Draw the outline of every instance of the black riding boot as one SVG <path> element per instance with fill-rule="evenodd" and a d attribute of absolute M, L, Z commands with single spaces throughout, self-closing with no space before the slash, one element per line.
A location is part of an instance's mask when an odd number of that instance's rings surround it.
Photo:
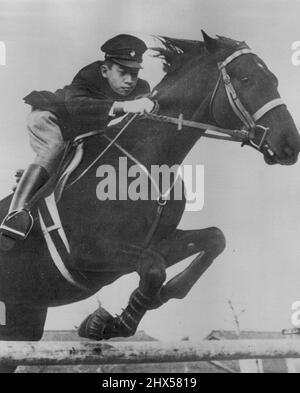
<path fill-rule="evenodd" d="M 21 177 L 19 184 L 18 184 L 10 206 L 8 215 L 5 218 L 0 226 L 0 248 L 6 250 L 12 248 L 16 240 L 24 240 L 29 233 L 33 225 L 33 218 L 30 211 L 26 206 L 26 205 L 34 195 L 48 180 L 49 176 L 46 170 L 42 166 L 35 164 L 31 164 Z"/>

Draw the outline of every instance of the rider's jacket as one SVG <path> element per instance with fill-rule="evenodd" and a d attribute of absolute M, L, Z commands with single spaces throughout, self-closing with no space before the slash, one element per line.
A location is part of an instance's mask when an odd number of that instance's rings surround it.
<path fill-rule="evenodd" d="M 90 131 L 105 128 L 112 118 L 109 114 L 112 106 L 115 101 L 128 101 L 150 93 L 150 86 L 145 80 L 139 79 L 135 88 L 128 96 L 124 97 L 119 95 L 111 89 L 107 79 L 103 78 L 100 68 L 103 62 L 97 61 L 81 69 L 73 80 L 71 84 L 53 93 L 46 91 L 33 91 L 24 98 L 25 103 L 31 105 L 33 109 L 47 110 L 53 113 L 57 116 L 62 133 L 65 140 L 72 139 L 79 135 Z"/>

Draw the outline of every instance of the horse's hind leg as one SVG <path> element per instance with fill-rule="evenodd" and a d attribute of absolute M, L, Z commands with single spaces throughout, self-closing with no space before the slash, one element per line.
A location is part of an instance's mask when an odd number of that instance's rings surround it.
<path fill-rule="evenodd" d="M 47 308 L 33 308 L 28 306 L 16 304 L 6 304 L 1 302 L 2 305 L 0 315 L 0 341 L 38 341 L 42 338 L 47 312 Z M 15 371 L 16 367 L 15 365 L 5 364 L 1 363 L 0 359 L 0 373 L 10 373 Z"/>
<path fill-rule="evenodd" d="M 223 233 L 217 228 L 208 228 L 201 230 L 192 230 L 186 231 L 178 230 L 169 238 L 162 242 L 159 246 L 161 252 L 166 255 L 167 265 L 169 267 L 194 254 L 198 254 L 188 267 L 165 284 L 160 291 L 160 298 L 163 304 L 172 299 L 182 299 L 186 296 L 197 281 L 202 276 L 212 263 L 223 251 L 225 247 L 225 239 Z"/>

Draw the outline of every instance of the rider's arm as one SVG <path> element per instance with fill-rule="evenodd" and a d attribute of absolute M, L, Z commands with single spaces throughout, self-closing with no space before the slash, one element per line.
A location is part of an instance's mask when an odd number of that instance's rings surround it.
<path fill-rule="evenodd" d="M 106 127 L 111 119 L 110 112 L 114 102 L 113 100 L 105 97 L 101 98 L 93 98 L 89 89 L 83 85 L 71 83 L 72 85 L 65 87 L 65 105 L 74 126 L 78 129 L 80 129 L 84 132 L 99 129 Z"/>
<path fill-rule="evenodd" d="M 136 100 L 132 99 L 127 101 L 115 101 L 104 96 L 99 98 L 92 97 L 92 94 L 88 87 L 81 83 L 72 81 L 74 82 L 65 88 L 65 105 L 73 124 L 76 128 L 85 132 L 106 127 L 113 117 L 117 116 L 121 116 L 127 113 L 137 113 L 150 112 L 153 108 L 154 105 L 152 101 L 147 98 L 141 98 Z M 136 93 L 145 94 L 149 92 L 148 85 L 143 86 L 141 83 L 141 86 L 136 89 Z M 101 96 L 100 92 L 97 93 Z"/>

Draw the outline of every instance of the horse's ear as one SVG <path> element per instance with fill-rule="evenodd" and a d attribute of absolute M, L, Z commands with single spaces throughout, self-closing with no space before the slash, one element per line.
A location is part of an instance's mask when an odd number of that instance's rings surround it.
<path fill-rule="evenodd" d="M 213 38 L 208 35 L 205 31 L 201 30 L 203 37 L 205 45 L 205 46 L 209 52 L 214 51 L 218 48 L 218 40 Z"/>

